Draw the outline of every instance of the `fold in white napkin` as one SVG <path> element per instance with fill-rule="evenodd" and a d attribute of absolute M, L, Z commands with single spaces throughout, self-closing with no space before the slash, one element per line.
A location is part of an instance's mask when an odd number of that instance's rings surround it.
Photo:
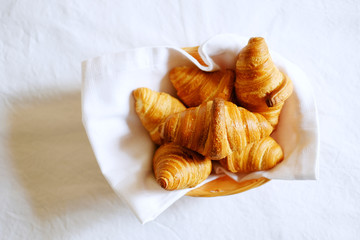
<path fill-rule="evenodd" d="M 151 163 L 155 147 L 135 112 L 132 91 L 139 87 L 147 87 L 153 90 L 166 92 L 175 96 L 175 91 L 168 78 L 168 73 L 173 67 L 185 65 L 195 65 L 205 71 L 214 71 L 221 67 L 234 68 L 237 55 L 242 48 L 247 44 L 248 39 L 234 35 L 226 34 L 213 37 L 200 46 L 199 52 L 208 67 L 202 66 L 192 57 L 180 48 L 167 46 L 135 49 L 99 57 L 83 62 L 82 67 L 82 102 L 83 122 L 89 139 L 102 172 L 116 193 L 125 200 L 142 223 L 152 220 L 177 200 L 186 194 L 190 190 L 165 191 L 157 184 L 153 176 Z M 318 168 L 318 149 L 319 145 L 317 113 L 310 83 L 304 72 L 295 65 L 274 52 L 270 52 L 275 64 L 292 79 L 294 86 L 294 92 L 283 107 L 278 128 L 273 136 L 283 148 L 285 157 L 283 162 L 271 170 L 244 175 L 229 174 L 218 166 L 216 170 L 219 174 L 228 174 L 236 180 L 242 180 L 256 178 L 262 176 L 272 179 L 316 179 Z M 218 175 L 212 175 L 207 181 L 215 179 Z"/>

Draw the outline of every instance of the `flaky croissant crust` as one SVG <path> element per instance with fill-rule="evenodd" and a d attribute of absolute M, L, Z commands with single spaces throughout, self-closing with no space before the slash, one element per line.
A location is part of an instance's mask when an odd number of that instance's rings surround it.
<path fill-rule="evenodd" d="M 179 100 L 166 93 L 153 91 L 153 90 L 144 87 L 133 90 L 133 94 L 135 101 L 135 110 L 145 128 L 149 133 L 151 138 L 156 144 L 160 145 L 162 142 L 158 131 L 158 127 L 170 114 L 180 112 L 185 110 L 186 108 Z"/>
<path fill-rule="evenodd" d="M 173 143 L 167 143 L 160 146 L 156 151 L 153 158 L 153 168 L 156 180 L 163 189 L 170 190 L 175 190 L 194 187 L 206 179 L 210 175 L 212 166 L 211 160 L 195 152 Z"/>
<path fill-rule="evenodd" d="M 246 46 L 240 51 L 236 64 L 236 72 L 235 89 L 237 101 L 242 106 L 253 112 L 263 113 L 274 127 L 277 125 L 281 108 L 287 98 L 292 94 L 293 86 L 291 81 L 286 74 L 282 72 L 276 67 L 271 58 L 268 48 L 264 39 L 259 37 L 255 38 L 251 38 Z"/>
<path fill-rule="evenodd" d="M 190 108 L 180 113 L 171 114 L 159 127 L 160 137 L 166 142 L 173 142 L 198 152 L 203 155 L 215 160 L 220 160 L 235 151 L 245 147 L 248 143 L 256 141 L 264 137 L 269 136 L 273 129 L 269 123 L 262 115 L 252 113 L 241 107 L 238 107 L 234 104 L 219 98 L 214 99 L 216 100 L 204 103 L 197 107 Z"/>
<path fill-rule="evenodd" d="M 175 88 L 177 92 L 178 97 L 189 107 L 196 107 L 202 103 L 219 97 L 225 100 L 229 101 L 231 100 L 235 77 L 235 74 L 233 70 L 221 70 L 213 72 L 205 72 L 196 67 L 183 66 L 181 67 L 176 67 L 171 70 L 169 74 L 169 78 Z"/>
<path fill-rule="evenodd" d="M 250 143 L 240 150 L 235 152 L 221 160 L 220 161 L 221 165 L 225 167 L 229 171 L 236 173 L 250 173 L 250 172 L 267 170 L 272 168 L 276 165 L 283 160 L 284 156 L 281 146 L 270 136 L 261 139 L 258 141 Z"/>

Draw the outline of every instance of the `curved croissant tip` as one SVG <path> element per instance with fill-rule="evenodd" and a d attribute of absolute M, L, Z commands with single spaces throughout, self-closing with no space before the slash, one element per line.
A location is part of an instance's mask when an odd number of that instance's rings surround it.
<path fill-rule="evenodd" d="M 141 87 L 136 89 L 132 92 L 135 99 L 136 100 L 142 100 L 144 101 L 151 93 L 156 92 L 148 88 L 144 87 Z"/>
<path fill-rule="evenodd" d="M 262 37 L 254 37 L 250 38 L 250 39 L 248 43 L 252 43 L 265 42 L 265 39 Z"/>
<path fill-rule="evenodd" d="M 132 91 L 134 92 L 132 92 L 135 99 L 139 98 L 142 93 L 144 89 L 145 88 L 138 88 L 134 90 Z"/>
<path fill-rule="evenodd" d="M 165 177 L 160 177 L 158 180 L 159 185 L 163 188 L 166 189 L 167 189 L 167 188 L 169 184 L 168 183 L 168 179 L 164 178 Z"/>
<path fill-rule="evenodd" d="M 268 98 L 267 100 L 266 98 L 266 103 L 268 107 L 272 107 L 276 104 L 273 103 L 275 103 L 274 99 L 270 98 Z"/>

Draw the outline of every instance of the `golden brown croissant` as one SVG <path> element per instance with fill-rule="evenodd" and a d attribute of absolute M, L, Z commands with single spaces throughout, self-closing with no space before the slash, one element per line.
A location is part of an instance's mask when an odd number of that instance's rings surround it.
<path fill-rule="evenodd" d="M 285 101 L 291 94 L 293 90 L 293 86 L 291 81 L 286 74 L 282 73 L 274 64 L 269 53 L 268 48 L 264 39 L 260 37 L 255 38 L 251 38 L 246 46 L 240 51 L 236 64 L 236 71 L 235 90 L 237 99 L 240 105 L 251 111 L 263 114 L 266 118 L 274 127 L 277 125 L 280 112 Z"/>
<path fill-rule="evenodd" d="M 246 147 L 238 151 L 237 151 L 221 160 L 220 161 L 221 165 L 231 172 L 247 173 L 257 171 L 267 170 L 272 168 L 276 165 L 283 160 L 284 156 L 282 149 L 278 143 L 271 137 L 267 137 L 259 140 L 259 141 L 248 144 Z"/>
<path fill-rule="evenodd" d="M 172 114 L 159 126 L 160 136 L 167 142 L 173 142 L 180 145 L 195 151 L 214 160 L 219 160 L 229 155 L 234 151 L 244 148 L 247 144 L 258 140 L 264 137 L 269 136 L 273 129 L 269 122 L 261 115 L 252 113 L 241 107 L 237 107 L 235 104 L 216 97 L 215 100 L 204 103 L 197 107 L 191 108 L 179 113 Z"/>
<path fill-rule="evenodd" d="M 133 91 L 133 95 L 135 99 L 135 110 L 139 117 L 143 125 L 149 133 L 153 141 L 157 144 L 161 144 L 161 139 L 159 135 L 158 128 L 159 124 L 167 117 L 171 114 L 183 111 L 187 108 L 181 103 L 181 102 L 167 93 L 157 92 L 147 88 L 139 88 Z"/>
<path fill-rule="evenodd" d="M 184 67 L 176 67 L 170 71 L 169 76 L 170 80 L 177 91 L 178 97 L 189 107 L 195 107 L 201 104 L 201 103 L 209 101 L 215 98 L 220 97 L 225 100 L 229 101 L 232 95 L 233 86 L 234 86 L 235 75 L 234 71 L 230 70 L 210 72 L 203 71 L 196 67 L 182 66 Z"/>
<path fill-rule="evenodd" d="M 157 150 L 153 158 L 153 168 L 156 180 L 160 185 L 163 188 L 167 190 L 174 190 L 194 187 L 206 179 L 210 175 L 212 167 L 211 160 L 195 152 L 173 143 L 168 143 L 160 146 Z"/>

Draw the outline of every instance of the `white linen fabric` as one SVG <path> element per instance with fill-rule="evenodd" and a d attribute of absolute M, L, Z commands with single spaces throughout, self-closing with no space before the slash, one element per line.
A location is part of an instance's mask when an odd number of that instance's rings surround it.
<path fill-rule="evenodd" d="M 107 55 L 84 61 L 82 67 L 82 104 L 83 122 L 89 139 L 102 172 L 116 193 L 125 200 L 142 223 L 153 220 L 162 212 L 177 200 L 186 194 L 190 189 L 174 191 L 164 191 L 156 182 L 153 176 L 151 162 L 155 147 L 135 112 L 132 91 L 139 87 L 147 87 L 156 91 L 164 91 L 175 96 L 175 92 L 168 78 L 168 71 L 174 67 L 184 65 L 194 65 L 205 71 L 213 71 L 223 68 L 230 68 L 234 69 L 237 55 L 241 49 L 247 44 L 248 39 L 233 34 L 223 34 L 214 36 L 200 46 L 199 53 L 208 66 L 203 66 L 195 59 L 180 48 L 167 46 L 139 48 Z M 292 79 L 294 86 L 294 92 L 283 107 L 278 128 L 272 135 L 283 148 L 285 156 L 284 161 L 271 170 L 244 175 L 228 173 L 219 166 L 215 165 L 215 171 L 220 175 L 212 175 L 205 183 L 225 173 L 239 181 L 263 176 L 272 179 L 316 179 L 318 175 L 318 153 L 319 143 L 318 124 L 316 107 L 309 79 L 301 69 L 278 54 L 271 51 L 271 55 L 276 65 Z"/>

